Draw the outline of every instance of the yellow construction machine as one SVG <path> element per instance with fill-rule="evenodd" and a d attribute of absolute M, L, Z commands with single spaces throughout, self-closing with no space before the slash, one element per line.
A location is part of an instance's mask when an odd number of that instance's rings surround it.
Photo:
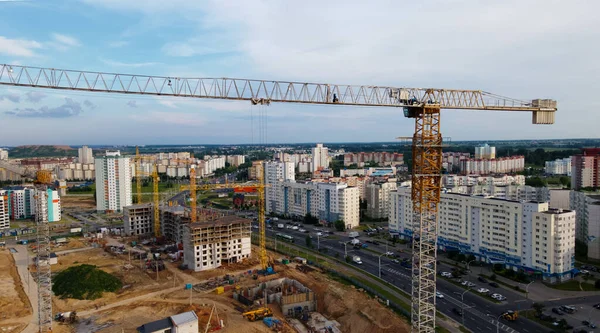
<path fill-rule="evenodd" d="M 502 318 L 509 321 L 515 321 L 518 317 L 518 312 L 516 311 L 508 310 L 502 314 Z"/>
<path fill-rule="evenodd" d="M 273 313 L 271 309 L 267 307 L 261 307 L 261 308 L 243 313 L 242 316 L 250 321 L 255 321 L 260 320 L 266 317 L 269 317 L 273 315 Z"/>

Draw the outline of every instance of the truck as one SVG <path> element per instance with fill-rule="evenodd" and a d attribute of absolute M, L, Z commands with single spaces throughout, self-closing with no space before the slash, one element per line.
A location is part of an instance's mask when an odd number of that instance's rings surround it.
<path fill-rule="evenodd" d="M 70 233 L 77 233 L 82 232 L 82 228 L 80 227 L 76 228 L 72 228 L 70 229 Z"/>
<path fill-rule="evenodd" d="M 359 233 L 357 232 L 351 232 L 347 235 L 351 238 L 357 238 L 359 235 Z"/>
<path fill-rule="evenodd" d="M 361 258 L 358 256 L 353 256 L 352 258 L 353 262 L 360 265 L 361 264 L 362 264 Z"/>
<path fill-rule="evenodd" d="M 56 244 L 67 243 L 67 239 L 64 237 L 60 237 L 62 238 L 56 238 L 55 241 Z"/>

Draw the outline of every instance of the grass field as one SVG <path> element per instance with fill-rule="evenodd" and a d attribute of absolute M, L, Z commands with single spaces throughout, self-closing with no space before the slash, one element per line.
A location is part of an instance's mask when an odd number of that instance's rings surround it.
<path fill-rule="evenodd" d="M 580 282 L 576 280 L 569 280 L 569 281 L 559 284 L 546 284 L 547 287 L 559 290 L 572 291 L 597 291 L 599 290 L 595 288 L 593 284 L 585 282 Z"/>

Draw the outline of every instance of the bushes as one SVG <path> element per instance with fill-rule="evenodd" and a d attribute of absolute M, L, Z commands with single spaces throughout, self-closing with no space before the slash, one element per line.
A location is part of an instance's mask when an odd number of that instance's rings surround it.
<path fill-rule="evenodd" d="M 62 298 L 70 298 L 90 300 L 100 298 L 104 292 L 115 292 L 122 288 L 122 282 L 116 277 L 95 267 L 97 266 L 82 264 L 84 265 L 74 266 L 58 273 L 54 279 L 52 289 L 54 294 Z"/>
<path fill-rule="evenodd" d="M 595 285 L 594 285 L 596 289 L 600 289 L 600 279 L 598 279 L 597 281 L 596 279 Z"/>

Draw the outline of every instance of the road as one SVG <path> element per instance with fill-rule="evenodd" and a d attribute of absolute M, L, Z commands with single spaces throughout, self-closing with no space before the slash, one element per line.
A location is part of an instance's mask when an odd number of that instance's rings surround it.
<path fill-rule="evenodd" d="M 546 332 L 550 330 L 532 321 L 522 318 L 515 322 L 509 322 L 502 319 L 498 324 L 497 319 L 500 314 L 507 310 L 515 310 L 529 308 L 531 303 L 517 303 L 517 297 L 523 297 L 502 288 L 501 293 L 507 297 L 507 301 L 498 304 L 478 295 L 473 295 L 474 290 L 464 294 L 464 325 L 474 332 L 495 332 L 497 322 L 501 332 Z M 410 269 L 406 269 L 395 263 L 391 259 L 366 250 L 355 250 L 350 246 L 346 246 L 348 256 L 358 255 L 364 264 L 355 266 L 375 276 L 379 276 L 379 259 L 381 259 L 381 265 L 382 279 L 410 294 L 411 282 Z M 445 297 L 437 299 L 437 309 L 445 315 L 461 322 L 463 318 L 453 313 L 452 308 L 462 308 L 461 295 L 466 290 L 441 278 L 437 278 L 437 290 Z M 326 255 L 333 256 L 337 253 L 340 258 L 344 258 L 344 246 L 340 245 L 340 241 L 348 241 L 349 237 L 337 236 L 341 239 L 328 239 L 324 237 L 317 237 L 314 230 L 314 226 L 305 226 L 312 236 L 312 244 L 316 247 L 329 249 Z M 296 246 L 304 246 L 307 234 L 290 229 L 267 229 L 269 237 L 274 237 L 274 233 L 284 233 L 294 237 Z M 385 246 L 372 246 L 372 249 L 384 252 Z M 290 221 L 280 219 L 277 223 L 285 223 Z M 410 256 L 405 253 L 400 255 L 406 257 Z"/>

